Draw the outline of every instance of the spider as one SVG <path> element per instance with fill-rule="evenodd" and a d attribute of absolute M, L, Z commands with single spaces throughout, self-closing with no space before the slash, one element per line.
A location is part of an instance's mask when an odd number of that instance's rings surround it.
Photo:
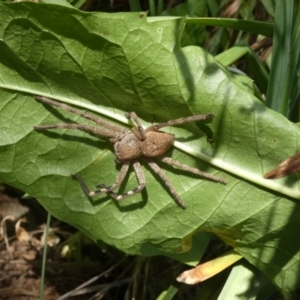
<path fill-rule="evenodd" d="M 91 191 L 84 182 L 80 175 L 75 174 L 71 174 L 72 177 L 78 180 L 82 188 L 88 197 L 96 196 L 102 193 L 106 193 L 116 200 L 121 200 L 140 192 L 146 187 L 146 180 L 140 162 L 137 160 L 142 156 L 151 168 L 164 182 L 178 205 L 183 208 L 186 207 L 182 200 L 169 180 L 158 165 L 152 159 L 154 157 L 165 163 L 179 168 L 189 172 L 226 185 L 226 181 L 197 169 L 181 163 L 169 157 L 163 156 L 172 145 L 174 139 L 174 135 L 159 130 L 166 126 L 171 126 L 211 118 L 215 115 L 211 113 L 176 119 L 150 126 L 145 129 L 141 125 L 137 116 L 133 111 L 125 114 L 128 119 L 132 119 L 136 126 L 129 130 L 125 128 L 109 122 L 67 105 L 42 96 L 35 95 L 34 98 L 38 101 L 73 113 L 94 122 L 104 128 L 80 124 L 72 124 L 64 123 L 49 125 L 44 125 L 34 126 L 35 130 L 45 130 L 58 128 L 77 129 L 101 137 L 108 137 L 113 144 L 116 157 L 115 162 L 123 164 L 114 184 L 110 186 L 103 184 L 98 184 L 96 191 Z M 139 186 L 123 194 L 117 194 L 113 192 L 123 183 L 132 160 L 133 166 Z"/>

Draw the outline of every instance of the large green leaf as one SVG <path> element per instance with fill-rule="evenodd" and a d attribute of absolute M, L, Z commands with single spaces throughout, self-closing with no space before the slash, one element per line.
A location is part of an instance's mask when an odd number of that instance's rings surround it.
<path fill-rule="evenodd" d="M 300 197 L 298 175 L 271 182 L 261 176 L 298 149 L 299 128 L 277 113 L 268 109 L 254 97 L 250 90 L 216 63 L 208 53 L 197 47 L 180 48 L 180 38 L 186 19 L 176 19 L 148 22 L 145 13 L 112 14 L 96 13 L 92 14 L 54 5 L 14 3 L 0 5 L 0 120 L 1 126 L 0 145 L 0 179 L 34 196 L 55 216 L 79 228 L 96 241 L 102 240 L 128 253 L 150 255 L 160 252 L 177 253 L 187 251 L 190 247 L 193 234 L 198 231 L 212 232 L 238 251 L 249 261 L 265 272 L 283 292 L 286 298 L 290 297 L 298 281 L 300 235 L 298 231 L 300 212 L 298 201 Z M 167 154 L 179 161 L 199 168 L 227 180 L 227 186 L 205 180 L 159 163 L 188 207 L 184 210 L 179 208 L 158 178 L 143 164 L 148 187 L 140 194 L 119 202 L 112 201 L 105 195 L 93 200 L 87 198 L 77 182 L 70 177 L 70 173 L 80 173 L 91 189 L 98 183 L 112 184 L 121 166 L 115 165 L 112 145 L 106 139 L 98 139 L 85 133 L 69 130 L 57 130 L 40 133 L 33 129 L 33 125 L 63 122 L 87 122 L 70 113 L 44 106 L 34 100 L 31 94 L 40 94 L 99 113 L 102 118 L 128 125 L 123 111 L 136 111 L 144 124 L 213 111 L 216 115 L 209 125 L 189 124 L 165 129 L 178 137 L 174 150 Z M 137 184 L 132 173 L 121 190 L 128 190 Z M 207 143 L 207 137 L 198 126 L 214 139 L 214 144 Z"/>

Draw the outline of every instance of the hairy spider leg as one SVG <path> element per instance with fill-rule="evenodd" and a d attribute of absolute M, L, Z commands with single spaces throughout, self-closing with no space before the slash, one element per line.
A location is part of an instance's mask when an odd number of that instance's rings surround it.
<path fill-rule="evenodd" d="M 97 184 L 97 187 L 103 187 L 99 190 L 95 192 L 103 193 L 107 193 L 110 192 L 114 190 L 120 186 L 124 180 L 127 173 L 129 169 L 130 163 L 130 161 L 124 161 L 121 169 L 117 177 L 115 184 L 112 185 L 108 187 L 103 184 Z"/>
<path fill-rule="evenodd" d="M 128 171 L 130 165 L 130 161 L 125 161 L 123 164 L 121 169 L 117 177 L 116 182 L 116 183 L 109 187 L 106 187 L 98 190 L 92 191 L 88 188 L 86 184 L 80 175 L 76 174 L 72 174 L 71 176 L 79 181 L 80 184 L 83 190 L 85 191 L 86 195 L 92 197 L 103 193 L 107 193 L 114 190 L 115 189 L 120 186 L 122 182 L 123 182 Z M 101 184 L 98 184 L 97 187 L 102 187 L 105 185 Z"/>
<path fill-rule="evenodd" d="M 159 123 L 155 125 L 150 126 L 144 130 L 147 132 L 150 131 L 156 131 L 163 127 L 168 126 L 172 126 L 196 121 L 205 120 L 213 117 L 215 115 L 212 113 L 207 113 L 209 114 L 204 114 L 198 115 L 182 118 L 171 120 L 165 122 Z"/>
<path fill-rule="evenodd" d="M 109 191 L 108 194 L 113 198 L 119 201 L 142 191 L 146 185 L 146 180 L 143 172 L 142 167 L 138 160 L 134 160 L 133 162 L 133 166 L 138 182 L 139 186 L 123 194 L 117 194 L 113 192 Z M 104 188 L 108 189 L 110 189 L 103 184 L 98 185 Z"/>
<path fill-rule="evenodd" d="M 124 114 L 128 119 L 132 119 L 135 123 L 137 125 L 138 133 L 138 138 L 142 139 L 140 140 L 145 140 L 146 138 L 145 131 L 139 120 L 137 116 L 134 112 L 128 112 Z M 136 129 L 135 131 L 134 129 L 136 128 L 132 128 L 133 132 L 137 135 Z"/>
<path fill-rule="evenodd" d="M 169 157 L 158 157 L 158 159 L 170 165 L 175 166 L 179 168 L 189 172 L 200 176 L 211 180 L 217 182 L 219 182 L 225 185 L 228 183 L 226 181 L 222 179 L 205 172 L 199 170 L 199 169 L 191 167 L 187 165 L 181 163 Z"/>
<path fill-rule="evenodd" d="M 97 136 L 103 137 L 107 137 L 116 138 L 119 133 L 103 128 L 97 128 L 92 126 L 80 124 L 58 123 L 60 124 L 43 125 L 35 126 L 34 125 L 34 129 L 39 130 L 45 130 L 58 128 L 67 129 L 77 129 L 86 132 L 91 133 Z"/>
<path fill-rule="evenodd" d="M 58 102 L 52 99 L 45 97 L 37 95 L 34 95 L 35 100 L 36 100 L 45 104 L 55 106 L 59 108 L 73 113 L 82 117 L 90 120 L 96 123 L 97 124 L 102 126 L 113 131 L 121 132 L 125 129 L 122 127 L 111 123 L 95 116 L 89 114 L 83 111 L 81 111 L 70 106 L 64 103 Z"/>
<path fill-rule="evenodd" d="M 164 182 L 168 188 L 174 199 L 177 204 L 184 209 L 186 208 L 185 204 L 184 203 L 167 177 L 160 167 L 151 159 L 148 157 L 144 157 L 148 164 L 151 168 Z"/>

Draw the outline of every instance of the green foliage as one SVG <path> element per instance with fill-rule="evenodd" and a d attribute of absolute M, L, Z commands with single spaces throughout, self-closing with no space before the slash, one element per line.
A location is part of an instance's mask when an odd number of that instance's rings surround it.
<path fill-rule="evenodd" d="M 0 180 L 36 197 L 51 214 L 79 228 L 95 241 L 103 241 L 131 254 L 153 255 L 163 253 L 174 255 L 180 260 L 186 261 L 185 252 L 190 249 L 196 253 L 192 239 L 195 232 L 212 232 L 235 249 L 270 278 L 288 299 L 298 282 L 300 236 L 297 232 L 300 214 L 298 201 L 300 197 L 298 175 L 293 175 L 286 179 L 271 181 L 264 180 L 262 175 L 298 150 L 299 128 L 281 115 L 269 109 L 253 95 L 252 91 L 236 77 L 229 73 L 207 52 L 197 47 L 179 47 L 186 20 L 182 17 L 148 22 L 145 13 L 89 14 L 62 6 L 27 3 L 2 4 L 0 6 L 0 89 L 0 120 L 1 126 L 0 147 Z M 160 164 L 188 207 L 185 211 L 177 206 L 163 184 L 144 164 L 147 188 L 140 194 L 119 202 L 112 201 L 104 195 L 92 200 L 87 198 L 76 181 L 70 178 L 70 173 L 79 173 L 91 188 L 98 183 L 112 184 L 120 167 L 115 165 L 112 147 L 106 139 L 101 140 L 78 131 L 60 130 L 39 133 L 34 131 L 33 125 L 63 122 L 90 123 L 66 112 L 43 106 L 33 100 L 32 94 L 44 95 L 100 114 L 102 118 L 128 125 L 124 115 L 124 111 L 135 111 L 145 124 L 214 111 L 215 117 L 209 125 L 193 124 L 167 129 L 176 135 L 175 149 L 167 154 L 175 159 L 225 179 L 229 183 L 224 186 Z M 132 173 L 120 191 L 127 190 L 137 185 Z M 204 131 L 213 137 L 214 143 L 210 144 Z"/>
<path fill-rule="evenodd" d="M 182 4 L 178 5 L 171 9 L 163 11 L 161 15 L 168 16 L 188 16 L 192 20 L 193 18 L 202 17 L 206 16 L 207 12 L 206 4 L 206 0 L 190 0 Z M 181 40 L 181 46 L 183 47 L 187 45 L 195 45 L 204 46 L 205 42 L 207 39 L 207 33 L 204 26 L 200 24 L 189 24 L 187 23 L 183 32 Z"/>
<path fill-rule="evenodd" d="M 295 104 L 299 102 L 300 88 L 299 75 L 300 59 L 300 45 L 299 30 L 300 14 L 299 3 L 295 4 L 293 0 L 289 0 L 277 3 L 275 15 L 274 48 L 272 54 L 272 67 L 277 69 L 271 73 L 266 102 L 267 106 L 277 111 L 290 118 L 292 112 L 295 108 Z"/>

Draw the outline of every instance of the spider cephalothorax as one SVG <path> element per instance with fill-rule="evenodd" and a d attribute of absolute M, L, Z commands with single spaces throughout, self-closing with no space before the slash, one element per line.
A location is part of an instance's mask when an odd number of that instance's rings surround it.
<path fill-rule="evenodd" d="M 102 137 L 109 137 L 110 141 L 114 144 L 114 148 L 117 162 L 123 163 L 119 174 L 114 185 L 108 186 L 101 184 L 96 185 L 99 189 L 95 191 L 90 191 L 80 175 L 75 174 L 71 175 L 79 181 L 83 189 L 88 196 L 94 196 L 102 193 L 106 193 L 116 200 L 121 200 L 141 191 L 146 186 L 146 182 L 144 174 L 138 158 L 143 157 L 154 172 L 161 177 L 169 189 L 177 204 L 183 208 L 185 208 L 184 204 L 169 180 L 160 168 L 152 159 L 154 157 L 170 165 L 172 165 L 187 171 L 220 183 L 226 184 L 226 181 L 204 172 L 176 161 L 169 157 L 162 157 L 172 145 L 174 139 L 174 135 L 159 130 L 163 127 L 176 125 L 195 121 L 204 120 L 213 117 L 213 113 L 206 114 L 177 119 L 150 126 L 145 129 L 143 128 L 134 112 L 126 113 L 126 117 L 132 119 L 136 125 L 130 130 L 91 115 L 67 105 L 42 96 L 33 96 L 37 101 L 54 106 L 73 113 L 90 120 L 104 128 L 80 124 L 73 124 L 63 123 L 59 124 L 35 126 L 35 130 L 44 130 L 58 128 L 78 129 Z M 133 162 L 133 166 L 138 182 L 139 186 L 124 194 L 116 195 L 113 191 L 119 187 L 124 180 L 129 168 L 131 160 Z"/>

